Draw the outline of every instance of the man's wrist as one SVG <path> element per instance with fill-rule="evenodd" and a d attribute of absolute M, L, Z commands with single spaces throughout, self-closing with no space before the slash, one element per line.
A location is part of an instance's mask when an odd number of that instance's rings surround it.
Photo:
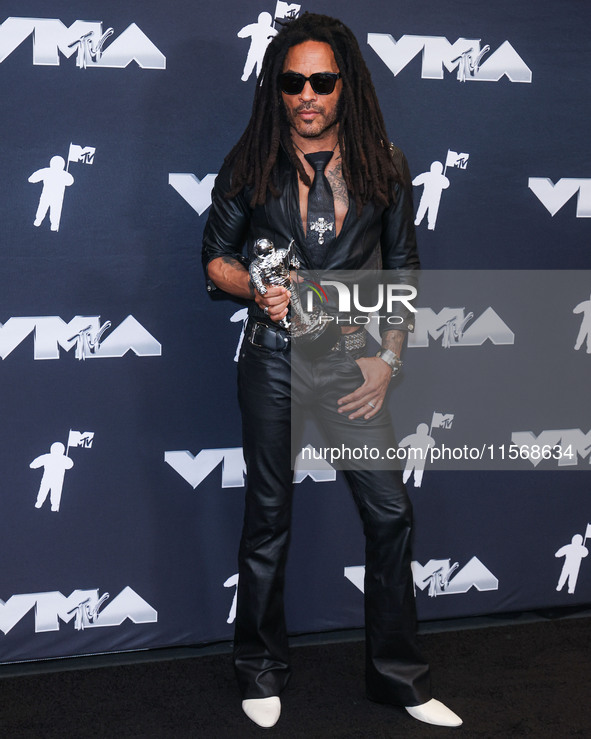
<path fill-rule="evenodd" d="M 399 373 L 401 369 L 403 364 L 399 357 L 397 356 L 395 352 L 387 348 L 383 348 L 375 355 L 391 367 L 391 377 L 395 377 Z"/>

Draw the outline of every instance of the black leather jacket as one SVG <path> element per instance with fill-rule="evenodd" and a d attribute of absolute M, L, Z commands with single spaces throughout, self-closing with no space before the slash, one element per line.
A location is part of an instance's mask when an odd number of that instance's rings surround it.
<path fill-rule="evenodd" d="M 249 204 L 251 193 L 246 189 L 230 200 L 223 196 L 230 189 L 231 169 L 224 164 L 217 178 L 212 193 L 212 205 L 204 231 L 202 257 L 206 275 L 209 262 L 217 257 L 232 256 L 248 266 L 253 256 L 252 252 L 255 241 L 260 238 L 269 238 L 277 248 L 287 248 L 295 238 L 295 251 L 303 269 L 313 269 L 304 248 L 305 237 L 300 213 L 297 172 L 282 149 L 278 161 L 280 197 L 268 195 L 265 205 L 251 208 Z M 341 231 L 326 254 L 323 270 L 401 270 L 399 282 L 415 284 L 412 271 L 420 269 L 416 244 L 411 180 L 406 159 L 400 150 L 394 147 L 392 153 L 398 171 L 402 173 L 405 185 L 396 185 L 395 200 L 388 208 L 371 203 L 365 205 L 359 217 L 352 197 Z M 403 322 L 395 327 L 404 330 L 414 330 L 414 316 L 402 308 L 395 313 L 403 315 Z M 248 310 L 251 316 L 264 319 L 264 314 L 252 300 Z M 208 279 L 208 291 L 216 290 L 215 286 Z M 245 257 L 243 251 L 245 243 L 247 248 Z"/>

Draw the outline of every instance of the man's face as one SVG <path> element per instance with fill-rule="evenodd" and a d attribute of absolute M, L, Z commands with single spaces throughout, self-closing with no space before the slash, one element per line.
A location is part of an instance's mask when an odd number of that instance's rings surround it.
<path fill-rule="evenodd" d="M 308 80 L 300 94 L 288 95 L 281 92 L 289 124 L 303 138 L 318 138 L 338 123 L 338 104 L 343 82 L 339 79 L 333 92 L 328 95 L 320 95 L 314 92 Z M 332 49 L 329 44 L 323 42 L 307 41 L 288 49 L 282 72 L 295 72 L 308 77 L 314 73 L 327 72 L 339 73 L 339 70 Z"/>

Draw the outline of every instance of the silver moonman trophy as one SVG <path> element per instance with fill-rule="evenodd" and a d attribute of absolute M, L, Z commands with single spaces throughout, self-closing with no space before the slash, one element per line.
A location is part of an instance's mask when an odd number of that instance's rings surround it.
<path fill-rule="evenodd" d="M 291 241 L 288 248 L 276 249 L 272 241 L 264 238 L 256 240 L 253 251 L 255 256 L 249 266 L 249 271 L 252 282 L 261 296 L 266 294 L 268 285 L 284 287 L 290 291 L 291 322 L 286 317 L 277 323 L 289 331 L 291 336 L 296 339 L 301 339 L 300 345 L 315 343 L 320 336 L 327 333 L 327 329 L 333 322 L 322 310 L 317 307 L 311 312 L 305 313 L 301 301 L 297 282 L 292 281 L 290 269 L 300 269 L 300 264 L 293 251 L 294 240 Z M 334 345 L 333 331 L 328 331 L 331 336 L 330 340 Z M 329 348 L 323 340 L 322 344 L 326 352 Z"/>

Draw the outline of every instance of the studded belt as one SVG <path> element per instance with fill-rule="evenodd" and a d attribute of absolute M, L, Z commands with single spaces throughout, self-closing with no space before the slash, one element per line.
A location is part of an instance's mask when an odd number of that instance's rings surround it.
<path fill-rule="evenodd" d="M 340 351 L 355 352 L 365 349 L 367 336 L 365 329 L 362 329 L 351 333 L 342 334 L 338 341 L 331 347 L 331 351 Z"/>

